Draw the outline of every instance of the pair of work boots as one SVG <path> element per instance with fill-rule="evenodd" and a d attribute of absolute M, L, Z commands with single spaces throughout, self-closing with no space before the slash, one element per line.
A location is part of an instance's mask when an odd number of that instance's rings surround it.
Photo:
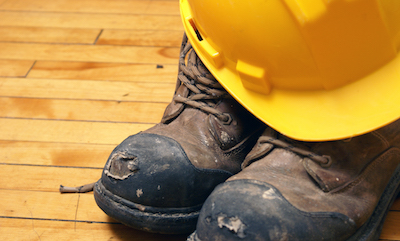
<path fill-rule="evenodd" d="M 301 142 L 286 137 L 266 126 L 248 112 L 227 93 L 208 71 L 192 48 L 185 36 L 181 49 L 178 80 L 173 100 L 166 109 L 162 121 L 150 129 L 129 137 L 112 151 L 100 179 L 95 185 L 94 192 L 97 204 L 110 216 L 129 226 L 146 231 L 161 233 L 189 233 L 195 230 L 187 239 L 197 241 L 218 240 L 377 240 L 388 210 L 400 191 L 400 120 L 376 131 L 346 140 L 323 142 Z"/>

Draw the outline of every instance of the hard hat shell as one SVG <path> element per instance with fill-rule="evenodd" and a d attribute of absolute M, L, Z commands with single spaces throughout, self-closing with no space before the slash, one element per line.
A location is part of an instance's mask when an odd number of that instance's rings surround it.
<path fill-rule="evenodd" d="M 343 139 L 366 133 L 400 118 L 400 0 L 253 0 L 249 1 L 237 0 L 180 0 L 181 15 L 186 33 L 196 52 L 210 71 L 232 96 L 257 117 L 278 131 L 292 138 L 307 141 L 321 141 Z"/>

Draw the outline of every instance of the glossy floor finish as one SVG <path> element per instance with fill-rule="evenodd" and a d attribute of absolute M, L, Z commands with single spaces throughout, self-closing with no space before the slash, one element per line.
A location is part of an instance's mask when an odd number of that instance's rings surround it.
<path fill-rule="evenodd" d="M 175 85 L 180 42 L 183 30 L 179 14 L 179 0 L 0 0 L 0 200 L 0 240 L 142 240 L 146 241 L 171 240 L 186 240 L 186 235 L 176 236 L 155 235 L 130 229 L 109 218 L 95 204 L 92 193 L 80 194 L 62 194 L 58 192 L 59 185 L 74 186 L 94 182 L 100 177 L 102 167 L 113 148 L 129 135 L 149 128 L 160 120 L 164 109 L 172 97 Z M 400 240 L 400 200 L 396 201 L 389 214 L 381 236 L 382 240 Z"/>

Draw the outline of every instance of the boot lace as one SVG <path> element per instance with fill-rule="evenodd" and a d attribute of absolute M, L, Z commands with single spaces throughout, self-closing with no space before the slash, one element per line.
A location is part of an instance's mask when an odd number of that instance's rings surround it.
<path fill-rule="evenodd" d="M 193 49 L 191 44 L 187 41 L 187 37 L 185 35 L 186 44 L 181 52 L 179 61 L 180 71 L 178 75 L 178 80 L 192 92 L 185 96 L 177 94 L 172 98 L 175 102 L 184 104 L 211 114 L 215 116 L 225 124 L 229 124 L 232 119 L 228 113 L 224 113 L 217 110 L 214 107 L 218 100 L 232 98 L 224 89 L 212 75 L 212 74 L 208 72 Z"/>
<path fill-rule="evenodd" d="M 224 124 L 230 124 L 232 118 L 230 114 L 221 112 L 214 108 L 217 102 L 222 99 L 230 99 L 232 98 L 205 67 L 193 49 L 186 36 L 184 36 L 183 45 L 179 61 L 179 66 L 180 70 L 178 76 L 178 80 L 190 90 L 190 93 L 186 96 L 182 96 L 178 93 L 173 97 L 173 101 L 184 104 L 211 114 L 215 116 Z M 59 191 L 62 193 L 83 193 L 92 191 L 95 183 L 89 184 L 77 187 L 69 187 L 61 185 Z"/>
<path fill-rule="evenodd" d="M 297 147 L 294 146 L 280 139 L 272 137 L 273 136 L 261 136 L 258 141 L 261 145 L 267 143 L 271 144 L 274 146 L 279 147 L 285 149 L 302 156 L 308 158 L 317 163 L 321 166 L 326 168 L 330 166 L 332 164 L 332 160 L 330 156 L 326 155 L 319 155 L 313 152 Z"/>

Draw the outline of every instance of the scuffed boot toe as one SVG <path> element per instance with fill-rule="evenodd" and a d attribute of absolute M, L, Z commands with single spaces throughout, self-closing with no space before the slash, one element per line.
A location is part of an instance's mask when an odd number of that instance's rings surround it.
<path fill-rule="evenodd" d="M 101 179 L 97 183 L 94 190 L 95 198 L 100 208 L 116 220 L 134 228 L 159 233 L 191 233 L 195 228 L 200 208 L 207 197 L 217 185 L 223 182 L 229 177 L 239 172 L 246 156 L 250 151 L 266 126 L 244 108 L 228 94 L 202 63 L 184 35 L 181 50 L 178 78 L 174 96 L 171 102 L 166 108 L 161 122 L 138 134 L 129 137 L 120 144 L 111 154 L 105 166 Z"/>
<path fill-rule="evenodd" d="M 216 188 L 205 203 L 199 217 L 196 233 L 190 236 L 190 240 L 199 240 L 203 241 L 214 240 L 304 240 L 365 241 L 375 241 L 379 238 L 385 218 L 392 204 L 400 192 L 400 149 L 398 145 L 400 137 L 400 120 L 370 133 L 347 140 L 324 142 L 303 142 L 294 140 L 269 130 L 265 131 L 243 163 L 244 169 Z"/>
<path fill-rule="evenodd" d="M 167 233 L 179 233 L 190 232 L 195 225 L 198 213 L 202 204 L 216 185 L 222 182 L 233 174 L 222 170 L 210 170 L 196 168 L 188 159 L 184 151 L 178 142 L 170 138 L 154 134 L 141 133 L 129 137 L 114 150 L 106 164 L 100 181 L 96 184 L 95 191 L 96 202 L 108 215 L 130 226 L 148 231 Z"/>
<path fill-rule="evenodd" d="M 227 182 L 218 186 L 206 201 L 200 213 L 196 232 L 190 236 L 188 240 L 194 241 L 229 240 L 269 240 L 273 241 L 284 240 L 334 240 L 339 237 L 345 238 L 355 231 L 357 228 L 353 220 L 343 214 L 331 212 L 312 213 L 308 212 L 304 212 L 291 205 L 281 194 L 276 188 L 269 184 L 253 180 L 236 180 Z"/>

